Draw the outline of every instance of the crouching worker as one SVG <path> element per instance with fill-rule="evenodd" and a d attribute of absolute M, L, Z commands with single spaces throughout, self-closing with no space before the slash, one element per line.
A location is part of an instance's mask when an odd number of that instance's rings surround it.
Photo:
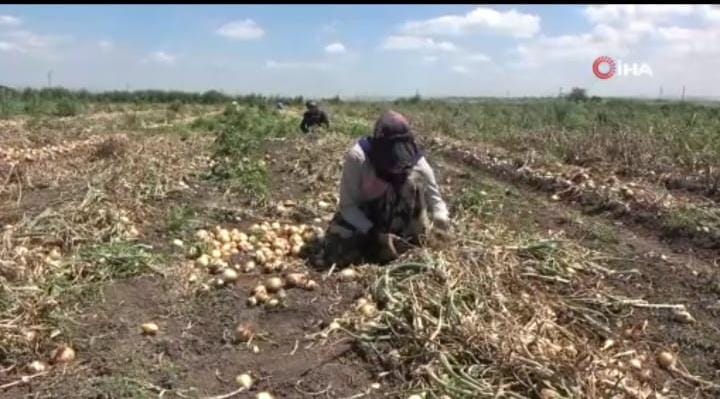
<path fill-rule="evenodd" d="M 325 267 L 335 263 L 338 268 L 360 262 L 373 262 L 384 263 L 396 258 L 412 245 L 419 245 L 421 237 L 426 234 L 431 218 L 434 226 L 446 231 L 449 225 L 447 206 L 441 197 L 434 173 L 415 141 L 414 134 L 406 118 L 397 112 L 387 111 L 377 120 L 372 137 L 361 138 L 345 155 L 340 190 L 339 208 L 325 233 L 324 258 Z"/>
<path fill-rule="evenodd" d="M 309 133 L 311 129 L 317 126 L 329 128 L 329 120 L 326 112 L 320 109 L 315 101 L 308 101 L 306 104 L 307 111 L 303 115 L 302 122 L 301 120 L 300 128 L 303 133 Z"/>

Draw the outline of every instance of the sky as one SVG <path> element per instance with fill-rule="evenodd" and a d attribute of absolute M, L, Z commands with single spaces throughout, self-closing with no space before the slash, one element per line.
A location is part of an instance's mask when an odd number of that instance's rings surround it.
<path fill-rule="evenodd" d="M 218 90 L 231 94 L 251 93 L 313 96 L 410 96 L 418 92 L 423 96 L 549 96 L 576 86 L 586 88 L 590 94 L 602 96 L 648 96 L 678 99 L 685 85 L 687 96 L 720 97 L 720 6 L 705 5 L 238 5 L 0 5 L 0 84 L 16 87 L 42 87 L 48 84 L 48 71 L 52 71 L 52 86 L 93 90 L 155 89 L 195 91 Z M 593 63 L 600 55 L 612 58 L 621 72 L 609 79 L 599 79 L 593 72 Z"/>

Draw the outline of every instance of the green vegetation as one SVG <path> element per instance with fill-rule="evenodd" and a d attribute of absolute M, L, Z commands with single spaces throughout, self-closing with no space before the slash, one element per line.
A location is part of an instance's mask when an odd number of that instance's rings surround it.
<path fill-rule="evenodd" d="M 211 178 L 216 179 L 229 180 L 230 189 L 237 189 L 249 195 L 255 200 L 262 201 L 266 199 L 269 193 L 268 188 L 268 172 L 266 163 L 262 158 L 263 148 L 268 138 L 282 138 L 296 133 L 299 122 L 292 118 L 286 117 L 264 106 L 254 107 L 237 107 L 229 106 L 215 124 L 203 123 L 211 126 L 217 136 L 213 146 L 213 157 L 215 164 L 211 173 Z"/>

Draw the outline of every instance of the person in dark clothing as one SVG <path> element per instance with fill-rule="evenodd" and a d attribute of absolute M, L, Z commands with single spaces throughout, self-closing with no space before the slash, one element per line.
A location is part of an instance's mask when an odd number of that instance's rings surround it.
<path fill-rule="evenodd" d="M 323 111 L 318 108 L 317 104 L 313 101 L 309 101 L 306 105 L 308 110 L 304 113 L 300 127 L 303 133 L 308 133 L 312 127 L 317 126 L 324 126 L 329 128 L 329 122 L 327 114 Z"/>

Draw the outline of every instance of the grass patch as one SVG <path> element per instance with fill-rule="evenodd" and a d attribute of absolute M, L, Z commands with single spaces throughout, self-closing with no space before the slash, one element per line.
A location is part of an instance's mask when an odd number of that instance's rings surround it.
<path fill-rule="evenodd" d="M 145 388 L 134 379 L 122 376 L 103 376 L 93 381 L 91 388 L 93 397 L 101 398 L 124 399 L 149 399 L 157 396 Z"/>
<path fill-rule="evenodd" d="M 229 187 L 248 196 L 257 202 L 262 202 L 267 199 L 269 194 L 267 166 L 262 158 L 263 148 L 267 139 L 287 137 L 296 133 L 297 128 L 295 118 L 289 118 L 264 107 L 250 107 L 242 108 L 228 107 L 217 122 L 216 139 L 213 145 L 213 158 L 215 162 L 210 175 L 209 179 L 227 181 Z"/>
<path fill-rule="evenodd" d="M 81 260 L 92 265 L 92 277 L 89 281 L 102 281 L 112 279 L 127 278 L 139 275 L 149 270 L 154 270 L 153 265 L 160 260 L 158 255 L 149 253 L 146 245 L 123 242 L 116 242 L 88 247 L 81 249 L 79 255 Z"/>
<path fill-rule="evenodd" d="M 190 207 L 184 206 L 173 206 L 168 212 L 166 224 L 168 232 L 174 234 L 179 233 L 188 229 L 192 226 L 193 220 L 195 213 Z"/>

